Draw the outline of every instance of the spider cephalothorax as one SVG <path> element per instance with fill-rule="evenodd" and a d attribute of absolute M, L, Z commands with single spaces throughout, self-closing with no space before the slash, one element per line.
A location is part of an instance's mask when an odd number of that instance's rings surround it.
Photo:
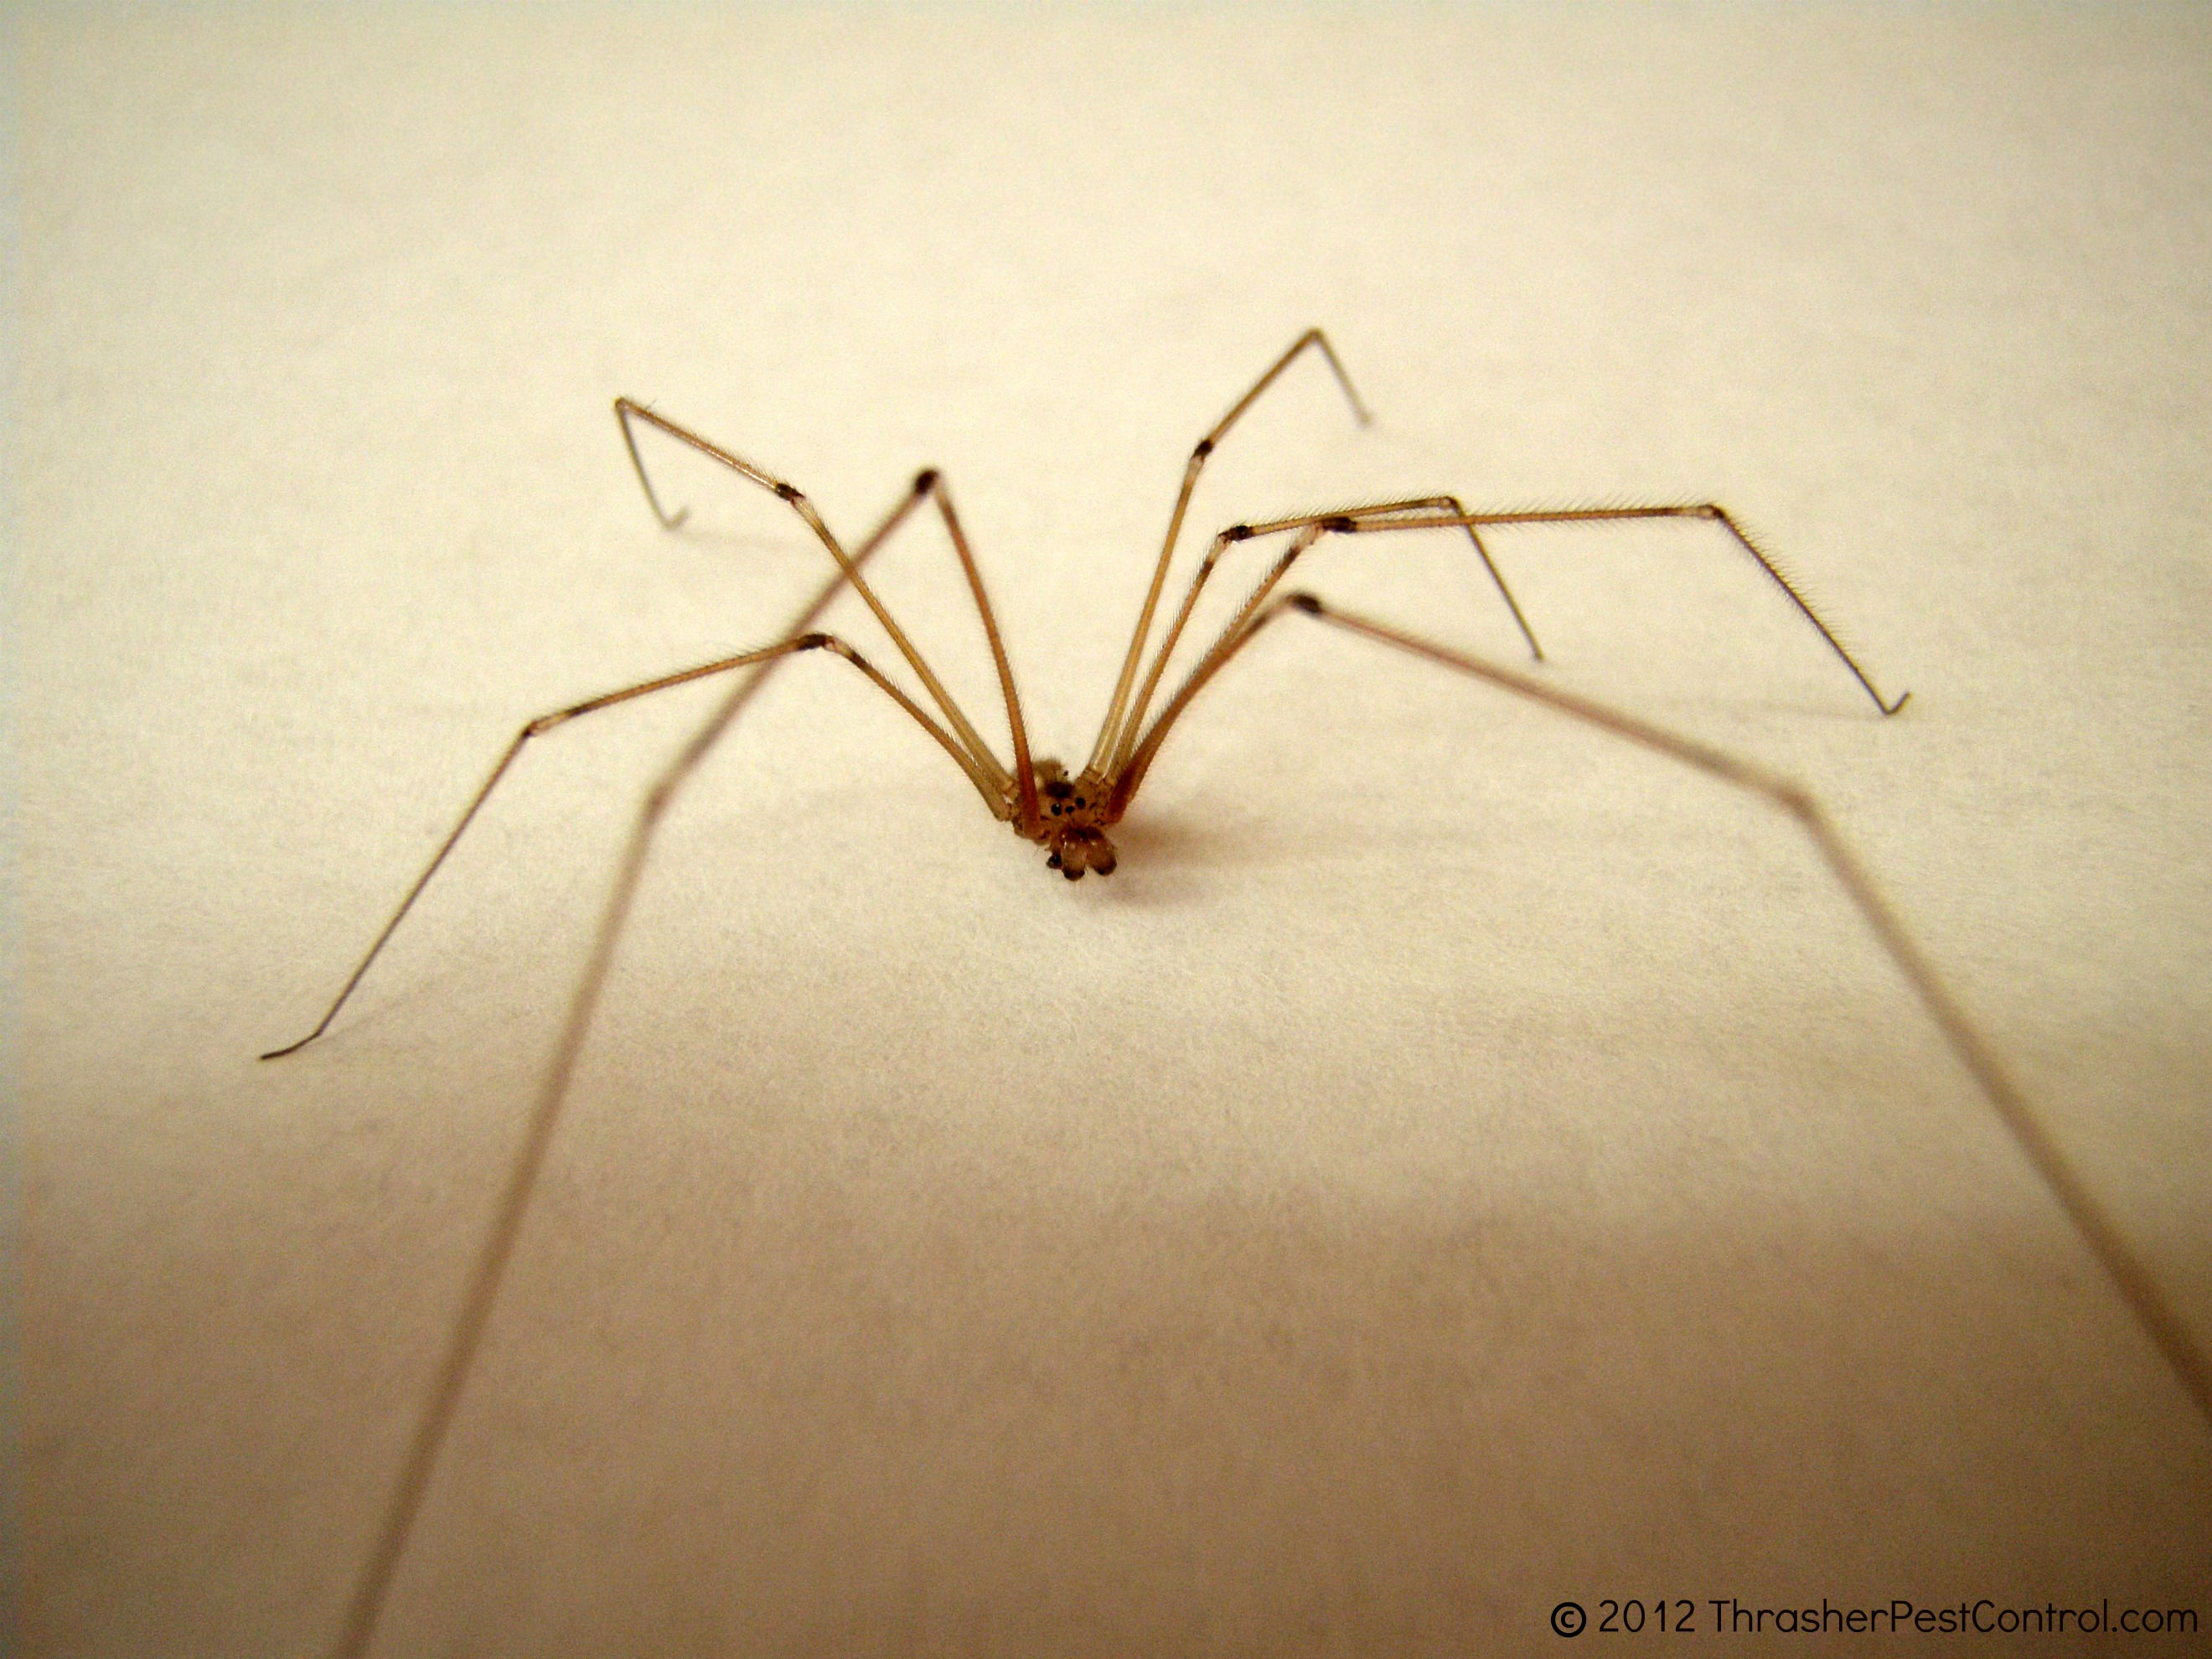
<path fill-rule="evenodd" d="M 1089 771 L 1071 781 L 1059 761 L 1046 758 L 1036 763 L 1037 819 L 1033 838 L 1048 849 L 1048 867 L 1060 871 L 1069 880 L 1079 879 L 1087 871 L 1109 876 L 1117 866 L 1115 850 L 1101 827 L 1106 821 L 1107 792 L 1095 773 Z"/>

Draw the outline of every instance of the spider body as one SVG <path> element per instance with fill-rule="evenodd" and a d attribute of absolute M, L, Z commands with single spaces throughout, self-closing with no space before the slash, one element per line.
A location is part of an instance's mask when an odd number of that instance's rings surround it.
<path fill-rule="evenodd" d="M 1793 586 L 1724 508 L 1714 502 L 1472 514 L 1450 495 L 1382 501 L 1337 511 L 1233 525 L 1216 534 L 1149 662 L 1146 651 L 1170 562 L 1202 468 L 1228 430 L 1285 369 L 1310 348 L 1327 361 L 1362 423 L 1369 417 L 1326 338 L 1317 328 L 1303 334 L 1191 451 L 1162 549 L 1093 751 L 1079 772 L 1031 755 L 1012 675 L 983 585 L 942 477 L 926 470 L 872 534 L 848 550 L 798 488 L 625 398 L 615 403 L 623 435 L 647 501 L 665 526 L 680 526 L 686 514 L 664 511 L 637 448 L 634 420 L 686 444 L 769 493 L 802 520 L 834 561 L 838 573 L 777 642 L 605 693 L 526 722 L 314 1029 L 267 1060 L 301 1048 L 325 1030 L 492 791 L 529 741 L 576 718 L 698 679 L 737 674 L 735 686 L 649 792 L 632 830 L 592 949 L 540 1092 L 334 1652 L 356 1656 L 366 1649 L 488 1323 L 659 821 L 674 796 L 782 658 L 817 650 L 843 660 L 900 706 L 965 774 L 994 817 L 1047 852 L 1046 865 L 1070 881 L 1114 872 L 1118 857 L 1107 831 L 1127 812 L 1163 743 L 1194 698 L 1279 617 L 1299 616 L 1480 680 L 1756 795 L 1797 822 L 2105 1271 L 2197 1407 L 2212 1420 L 2212 1381 L 2191 1336 L 2117 1228 L 2006 1077 L 1988 1048 L 1809 794 L 1747 763 L 1518 672 L 1328 606 L 1310 593 L 1278 590 L 1295 562 L 1322 538 L 1435 530 L 1463 532 L 1539 664 L 1544 655 L 1482 538 L 1494 526 L 1674 519 L 1713 522 L 1766 574 L 1887 716 L 1906 700 L 1887 701 Z M 1012 746 L 1011 765 L 994 753 L 867 582 L 860 567 L 925 502 L 934 505 L 970 587 L 996 666 Z M 1221 553 L 1231 544 L 1283 537 L 1277 559 L 1172 695 L 1152 713 L 1165 667 Z M 810 630 L 831 600 L 848 589 L 866 605 L 924 689 L 911 696 L 837 635 Z"/>
<path fill-rule="evenodd" d="M 1026 827 L 1017 822 L 1018 831 L 1048 849 L 1048 867 L 1058 871 L 1069 881 L 1079 880 L 1086 872 L 1109 876 L 1117 866 L 1116 851 L 1103 829 L 1118 817 L 1108 816 L 1109 799 L 1104 781 L 1092 769 L 1071 781 L 1059 761 L 1045 758 L 1036 764 L 1035 775 L 1039 806 L 1037 820 Z"/>

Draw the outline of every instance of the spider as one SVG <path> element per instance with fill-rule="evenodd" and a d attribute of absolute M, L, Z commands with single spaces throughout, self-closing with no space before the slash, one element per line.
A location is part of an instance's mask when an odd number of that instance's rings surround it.
<path fill-rule="evenodd" d="M 1150 659 L 1146 655 L 1194 490 L 1210 456 L 1252 404 L 1308 351 L 1324 361 L 1360 424 L 1371 419 L 1327 336 L 1314 327 L 1285 350 L 1192 449 L 1103 722 L 1086 763 L 1073 775 L 1059 760 L 1034 757 L 1000 631 L 947 485 L 935 469 L 918 473 L 904 499 L 849 550 L 797 487 L 624 396 L 613 404 L 625 447 L 648 504 L 664 528 L 680 527 L 689 510 L 667 511 L 653 486 L 636 439 L 641 424 L 699 452 L 784 502 L 830 555 L 837 572 L 777 642 L 604 693 L 529 720 L 513 738 L 316 1025 L 302 1038 L 260 1056 L 271 1060 L 300 1050 L 325 1033 L 498 784 L 531 741 L 571 720 L 686 684 L 746 671 L 649 790 L 633 827 L 579 988 L 333 1652 L 355 1656 L 366 1650 L 488 1322 L 658 825 L 678 792 L 783 659 L 818 651 L 843 660 L 899 706 L 959 766 L 995 818 L 1046 852 L 1045 866 L 1069 881 L 1114 873 L 1119 856 L 1108 832 L 1129 811 L 1162 745 L 1196 696 L 1260 635 L 1285 616 L 1300 616 L 1467 675 L 1655 751 L 1765 800 L 1800 825 L 2202 1413 L 2212 1421 L 2212 1374 L 2161 1291 L 2031 1109 L 1816 802 L 1801 787 L 1729 755 L 1513 670 L 1333 606 L 1309 592 L 1279 591 L 1295 563 L 1324 538 L 1437 529 L 1462 532 L 1535 662 L 1544 661 L 1538 639 L 1482 538 L 1492 526 L 1670 519 L 1713 523 L 1774 583 L 1886 717 L 1899 712 L 1910 693 L 1887 700 L 1793 584 L 1724 507 L 1710 502 L 1479 513 L 1445 494 L 1232 525 L 1214 535 Z M 926 502 L 938 511 L 980 616 L 1006 707 L 1012 750 L 1009 765 L 984 740 L 866 579 L 862 566 Z M 1279 555 L 1175 691 L 1154 709 L 1164 670 L 1220 557 L 1233 544 L 1283 537 Z M 811 625 L 848 586 L 864 602 L 921 685 L 934 714 L 841 638 Z"/>

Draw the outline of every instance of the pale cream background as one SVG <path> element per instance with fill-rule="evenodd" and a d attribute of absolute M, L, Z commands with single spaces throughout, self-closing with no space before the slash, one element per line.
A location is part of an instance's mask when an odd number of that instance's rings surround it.
<path fill-rule="evenodd" d="M 1501 536 L 1498 548 L 1568 684 L 1766 761 L 1816 789 L 2195 1327 L 2212 1342 L 2212 900 L 2206 817 L 2212 25 L 2203 12 L 1369 11 L 722 15 L 637 9 L 15 12 L 11 514 L 25 1651 L 59 1655 L 308 1654 L 330 1639 L 558 1022 L 628 814 L 712 695 L 690 691 L 568 729 L 531 756 L 325 1042 L 276 1066 L 252 1057 L 306 1029 L 514 726 L 562 702 L 769 637 L 822 572 L 775 503 L 661 455 L 699 530 L 664 536 L 638 500 L 606 405 L 629 392 L 790 475 L 855 534 L 926 462 L 946 468 L 1000 602 L 1041 747 L 1079 759 L 1100 712 L 1187 447 L 1301 327 L 1328 325 L 1380 418 L 1362 433 L 1309 364 L 1224 449 L 1198 523 L 1419 489 L 1500 504 L 1720 498 L 1763 529 L 1911 708 L 1887 724 L 1710 529 Z M 671 821 L 378 1649 L 388 1654 L 1403 1652 L 1546 1650 L 1560 1598 L 1710 1599 L 2212 1604 L 2212 1437 L 1803 844 L 1756 803 L 1435 670 L 1292 622 L 1200 704 L 1126 828 L 1122 872 L 1070 890 L 988 817 L 945 759 L 826 658 L 786 672 Z M 1314 586 L 1476 649 L 1515 648 L 1461 554 L 1441 539 L 1316 556 Z M 939 536 L 889 554 L 885 583 L 990 730 L 988 669 Z"/>

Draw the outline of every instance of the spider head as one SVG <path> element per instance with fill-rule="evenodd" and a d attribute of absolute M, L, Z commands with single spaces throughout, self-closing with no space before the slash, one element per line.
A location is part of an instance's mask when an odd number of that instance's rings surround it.
<path fill-rule="evenodd" d="M 1108 876 L 1117 866 L 1115 848 L 1103 830 L 1106 793 L 1091 772 L 1071 780 L 1057 760 L 1041 760 L 1035 766 L 1039 814 L 1034 838 L 1048 849 L 1048 865 L 1070 880 L 1079 879 L 1088 871 Z"/>

